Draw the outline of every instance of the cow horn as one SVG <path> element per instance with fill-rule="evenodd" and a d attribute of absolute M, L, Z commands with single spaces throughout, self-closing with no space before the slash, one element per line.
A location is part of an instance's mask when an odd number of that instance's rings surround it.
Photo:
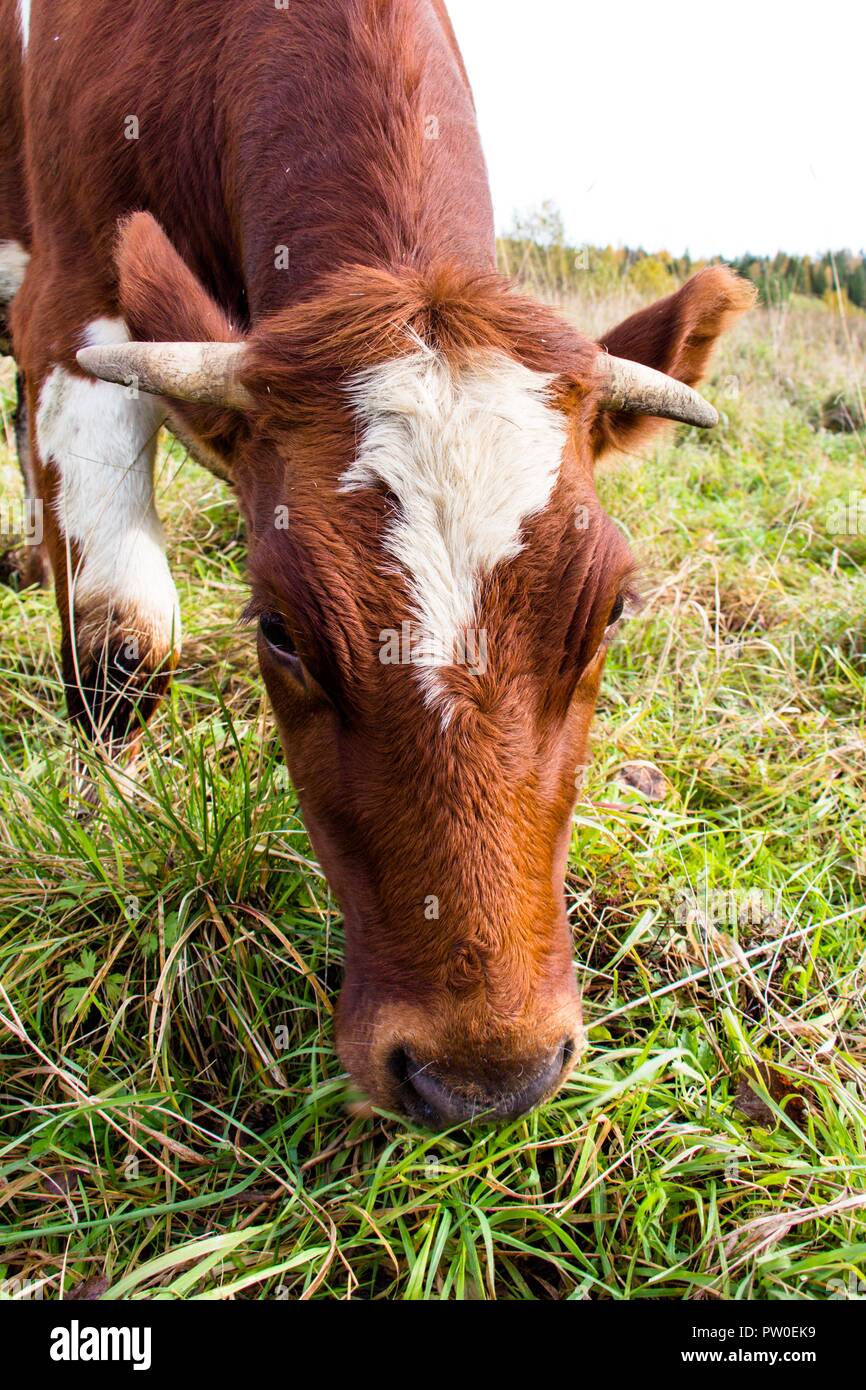
<path fill-rule="evenodd" d="M 176 342 L 160 343 L 130 342 L 117 344 L 86 347 L 77 352 L 78 365 L 85 371 L 103 380 L 134 387 L 146 392 L 185 401 L 245 410 L 252 406 L 253 398 L 240 382 L 239 377 L 245 346 L 241 343 L 211 342 Z"/>
<path fill-rule="evenodd" d="M 597 369 L 604 379 L 601 398 L 602 404 L 606 409 L 636 413 L 674 420 L 708 429 L 718 424 L 719 416 L 714 407 L 688 385 L 642 364 L 602 352 L 597 359 Z"/>

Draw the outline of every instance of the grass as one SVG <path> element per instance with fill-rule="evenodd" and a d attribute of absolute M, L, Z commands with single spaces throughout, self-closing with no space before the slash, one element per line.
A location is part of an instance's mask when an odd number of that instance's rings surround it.
<path fill-rule="evenodd" d="M 244 598 L 244 539 L 228 493 L 166 441 L 159 488 L 186 625 L 183 669 L 150 734 L 137 796 L 120 797 L 105 780 L 98 812 L 86 822 L 70 814 L 70 736 L 63 719 L 52 595 L 0 590 L 0 1297 L 61 1297 L 77 1290 L 128 1298 L 821 1299 L 861 1295 L 866 1274 L 866 908 L 866 536 L 833 534 L 827 509 L 863 485 L 863 438 L 820 429 L 820 406 L 832 391 L 851 388 L 851 353 L 863 353 L 864 318 L 844 324 L 823 306 L 757 312 L 722 349 L 708 393 L 726 414 L 726 426 L 708 437 L 687 429 L 642 460 L 627 458 L 601 474 L 600 494 L 644 561 L 647 610 L 627 627 L 610 660 L 594 737 L 594 762 L 575 815 L 567 892 L 592 1044 L 565 1091 L 537 1114 L 503 1128 L 433 1136 L 388 1117 L 350 1118 L 329 1022 L 344 950 L 340 914 L 312 858 L 256 675 L 252 637 L 237 625 Z M 666 778 L 666 798 L 649 802 L 620 782 L 619 769 L 636 759 L 651 762 Z M 570 308 L 596 328 L 619 312 L 596 302 Z M 0 444 L 3 496 L 19 495 L 12 454 Z M 3 363 L 4 409 L 11 407 L 11 363 Z"/>

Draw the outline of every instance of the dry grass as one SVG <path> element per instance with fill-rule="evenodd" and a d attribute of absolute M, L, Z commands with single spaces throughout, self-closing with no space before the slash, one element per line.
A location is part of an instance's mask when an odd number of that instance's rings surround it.
<path fill-rule="evenodd" d="M 252 641 L 236 627 L 244 597 L 243 540 L 227 493 L 172 450 L 162 454 L 162 500 L 187 628 L 184 666 L 172 700 L 156 721 L 138 799 L 106 795 L 90 824 L 71 818 L 51 596 L 0 593 L 4 646 L 0 683 L 0 1252 L 7 1295 L 40 1286 L 50 1298 L 95 1279 L 128 1297 L 488 1298 L 824 1298 L 855 1293 L 866 1259 L 866 1040 L 864 923 L 866 766 L 866 536 L 832 534 L 826 520 L 834 500 L 863 486 L 863 439 L 820 429 L 821 404 L 832 391 L 852 391 L 852 356 L 841 322 L 821 305 L 757 313 L 725 346 L 708 392 L 727 417 L 712 437 L 686 430 L 644 460 L 626 459 L 599 480 L 605 502 L 644 560 L 647 606 L 612 653 L 595 735 L 595 762 L 575 818 L 568 893 L 593 1045 L 565 1092 L 539 1113 L 497 1132 L 427 1136 L 389 1118 L 350 1120 L 328 1018 L 343 956 L 340 917 L 312 861 L 255 675 Z M 668 781 L 667 799 L 653 804 L 620 785 L 618 770 L 633 759 L 651 760 Z M 595 301 L 565 307 L 598 332 L 630 306 Z M 0 457 L 4 487 L 18 488 L 9 453 Z M 862 361 L 863 319 L 847 324 Z"/>

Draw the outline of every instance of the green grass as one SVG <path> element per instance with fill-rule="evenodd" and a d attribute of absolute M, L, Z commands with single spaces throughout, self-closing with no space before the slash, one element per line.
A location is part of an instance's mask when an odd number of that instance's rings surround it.
<path fill-rule="evenodd" d="M 726 426 L 708 437 L 692 430 L 602 472 L 599 491 L 643 561 L 647 609 L 627 627 L 610 660 L 594 737 L 594 762 L 576 813 L 567 889 L 592 1045 L 565 1091 L 541 1111 L 502 1130 L 433 1136 L 388 1117 L 352 1119 L 330 1026 L 343 955 L 342 919 L 312 858 L 262 695 L 251 636 L 237 625 L 244 598 L 244 539 L 227 492 L 173 449 L 162 454 L 161 500 L 186 623 L 183 669 L 150 734 L 137 795 L 120 797 L 101 774 L 102 802 L 88 822 L 70 814 L 71 737 L 63 720 L 52 595 L 0 590 L 0 1295 L 57 1298 L 91 1280 L 129 1298 L 823 1298 L 851 1295 L 866 1276 L 866 908 L 866 537 L 830 535 L 825 518 L 835 498 L 866 489 L 862 438 L 819 430 L 820 406 L 833 389 L 851 389 L 848 346 L 839 321 L 822 306 L 794 305 L 782 314 L 756 313 L 723 348 L 708 392 L 727 414 Z M 618 769 L 637 758 L 655 764 L 669 783 L 665 800 L 649 803 L 617 781 Z M 3 495 L 18 496 L 15 464 L 0 444 Z M 583 317 L 617 317 L 603 304 L 582 306 Z M 848 324 L 862 361 L 864 319 Z"/>

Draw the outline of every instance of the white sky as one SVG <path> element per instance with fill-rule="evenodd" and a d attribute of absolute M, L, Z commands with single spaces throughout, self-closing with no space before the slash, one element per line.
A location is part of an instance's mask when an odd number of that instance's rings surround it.
<path fill-rule="evenodd" d="M 569 239 L 576 243 L 627 245 L 700 255 L 816 251 L 866 247 L 866 3 L 862 0 L 819 0 L 818 4 L 779 0 L 656 0 L 447 0 L 473 84 L 493 190 L 498 230 L 509 228 L 513 214 L 552 198 L 563 211 Z"/>

